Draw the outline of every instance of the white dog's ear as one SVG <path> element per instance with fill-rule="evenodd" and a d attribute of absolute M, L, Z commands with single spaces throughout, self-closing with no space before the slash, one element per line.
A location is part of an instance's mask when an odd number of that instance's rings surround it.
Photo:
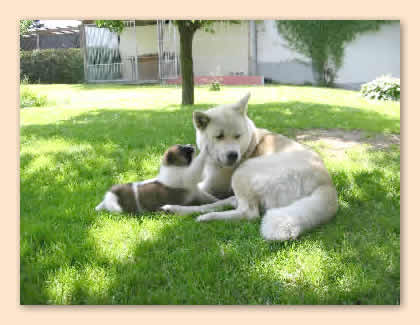
<path fill-rule="evenodd" d="M 251 93 L 250 95 L 250 92 L 247 92 L 247 94 L 235 105 L 235 109 L 240 113 L 244 115 L 248 114 L 247 113 L 248 103 Z"/>
<path fill-rule="evenodd" d="M 200 111 L 194 111 L 193 114 L 193 122 L 196 128 L 199 129 L 203 130 L 206 128 L 210 121 L 210 117 L 205 113 Z"/>

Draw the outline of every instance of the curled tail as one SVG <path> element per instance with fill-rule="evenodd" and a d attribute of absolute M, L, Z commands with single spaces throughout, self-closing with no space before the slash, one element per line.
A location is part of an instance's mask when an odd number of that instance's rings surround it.
<path fill-rule="evenodd" d="M 261 228 L 261 233 L 264 238 L 268 240 L 287 240 L 296 238 L 305 231 L 310 229 L 330 220 L 336 213 L 338 208 L 337 195 L 334 186 L 328 184 L 320 186 L 310 195 L 300 199 L 287 206 L 279 208 L 273 208 L 268 210 L 263 217 Z"/>

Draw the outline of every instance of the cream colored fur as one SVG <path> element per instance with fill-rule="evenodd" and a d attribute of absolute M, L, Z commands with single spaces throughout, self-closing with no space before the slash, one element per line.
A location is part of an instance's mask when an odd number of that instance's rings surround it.
<path fill-rule="evenodd" d="M 199 185 L 203 190 L 221 198 L 227 198 L 233 189 L 234 196 L 213 203 L 200 206 L 184 206 L 166 205 L 164 209 L 178 214 L 205 213 L 198 217 L 196 221 L 205 221 L 227 219 L 253 219 L 259 217 L 261 211 L 265 211 L 261 226 L 261 235 L 268 240 L 285 240 L 297 238 L 301 233 L 330 220 L 336 213 L 338 207 L 336 191 L 330 176 L 319 155 L 287 137 L 261 129 L 257 129 L 252 121 L 246 115 L 249 94 L 235 104 L 218 106 L 205 112 L 194 113 L 194 119 L 198 146 L 207 146 L 209 154 L 204 171 L 204 181 Z M 226 158 L 228 152 L 237 152 L 239 157 L 236 164 L 230 166 Z M 226 205 L 234 206 L 235 210 L 213 212 Z M 224 134 L 223 139 L 216 139 L 222 130 Z"/>

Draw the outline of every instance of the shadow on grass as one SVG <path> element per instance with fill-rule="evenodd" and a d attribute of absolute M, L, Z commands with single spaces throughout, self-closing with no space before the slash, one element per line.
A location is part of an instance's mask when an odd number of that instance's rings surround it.
<path fill-rule="evenodd" d="M 198 224 L 189 218 L 170 219 L 155 241 L 138 243 L 135 252 L 136 260 L 129 263 L 118 263 L 117 269 L 125 276 L 123 281 L 117 276 L 108 289 L 108 296 L 123 304 L 399 304 L 399 180 L 387 180 L 381 169 L 394 157 L 385 155 L 383 159 L 377 160 L 378 170 L 347 175 L 341 172 L 333 174 L 343 203 L 335 220 L 303 236 L 296 242 L 279 243 L 263 241 L 259 233 L 260 221 L 218 222 Z"/>
<path fill-rule="evenodd" d="M 191 118 L 191 106 L 173 110 L 112 110 L 92 111 L 55 124 L 23 126 L 21 130 L 23 148 L 44 140 L 65 140 L 66 147 L 39 154 L 35 150 L 21 153 L 21 304 L 63 303 L 76 304 L 369 304 L 399 304 L 399 154 L 385 152 L 375 158 L 376 170 L 351 173 L 337 171 L 332 173 L 340 198 L 340 210 L 334 221 L 307 234 L 296 242 L 272 243 L 263 241 L 259 233 L 259 221 L 197 223 L 190 217 L 162 216 L 155 214 L 136 217 L 122 215 L 105 217 L 119 225 L 134 222 L 140 227 L 149 221 L 163 221 L 155 237 L 134 239 L 129 259 L 111 258 L 104 250 L 100 250 L 96 239 L 92 237 L 92 229 L 103 215 L 94 212 L 93 208 L 110 184 L 115 183 L 128 169 L 140 177 L 152 177 L 157 170 L 158 164 L 150 171 L 142 170 L 142 161 L 150 156 L 159 157 L 168 146 L 175 143 L 193 143 L 195 138 Z M 262 105 L 250 105 L 250 116 L 258 126 L 291 135 L 291 128 L 321 127 L 354 128 L 354 124 L 372 124 L 372 120 L 390 130 L 399 130 L 399 121 L 378 113 L 349 108 L 297 103 L 271 103 Z M 83 273 L 85 269 L 102 270 L 106 280 L 101 288 L 94 290 L 96 280 Z M 87 145 L 79 151 L 68 150 L 77 145 Z M 193 109 L 206 109 L 211 105 L 197 105 Z M 389 174 L 398 175 L 395 179 L 389 178 Z M 104 245 L 112 245 L 112 239 Z M 64 273 L 69 277 L 58 277 Z"/>
<path fill-rule="evenodd" d="M 92 124 L 97 132 L 95 139 L 107 139 L 120 143 L 123 138 L 132 137 L 143 137 L 144 141 L 148 143 L 153 142 L 155 134 L 164 132 L 165 138 L 158 139 L 174 143 L 171 137 L 177 134 L 193 137 L 192 110 L 205 110 L 215 105 L 209 104 L 190 106 L 173 105 L 152 110 L 147 109 L 139 110 L 110 109 L 93 111 L 81 114 L 74 118 L 62 121 L 56 124 L 40 125 L 30 125 L 22 127 L 21 134 L 46 138 L 53 136 L 60 136 L 85 142 L 90 140 L 86 137 L 91 135 L 88 129 Z M 276 132 L 287 133 L 294 133 L 290 129 L 323 128 L 360 129 L 373 132 L 400 133 L 400 119 L 380 112 L 351 107 L 297 102 L 271 102 L 273 103 L 249 105 L 249 117 L 255 122 L 256 126 L 269 129 Z M 182 137 L 175 137 L 176 141 Z"/>

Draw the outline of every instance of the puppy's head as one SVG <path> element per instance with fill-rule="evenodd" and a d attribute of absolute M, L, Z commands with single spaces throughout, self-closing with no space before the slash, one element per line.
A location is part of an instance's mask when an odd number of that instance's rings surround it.
<path fill-rule="evenodd" d="M 189 145 L 175 145 L 166 150 L 165 154 L 163 156 L 162 161 L 162 165 L 169 167 L 174 166 L 181 167 L 185 167 L 189 166 L 193 159 L 194 154 L 195 150 L 193 146 L 188 144 Z"/>

